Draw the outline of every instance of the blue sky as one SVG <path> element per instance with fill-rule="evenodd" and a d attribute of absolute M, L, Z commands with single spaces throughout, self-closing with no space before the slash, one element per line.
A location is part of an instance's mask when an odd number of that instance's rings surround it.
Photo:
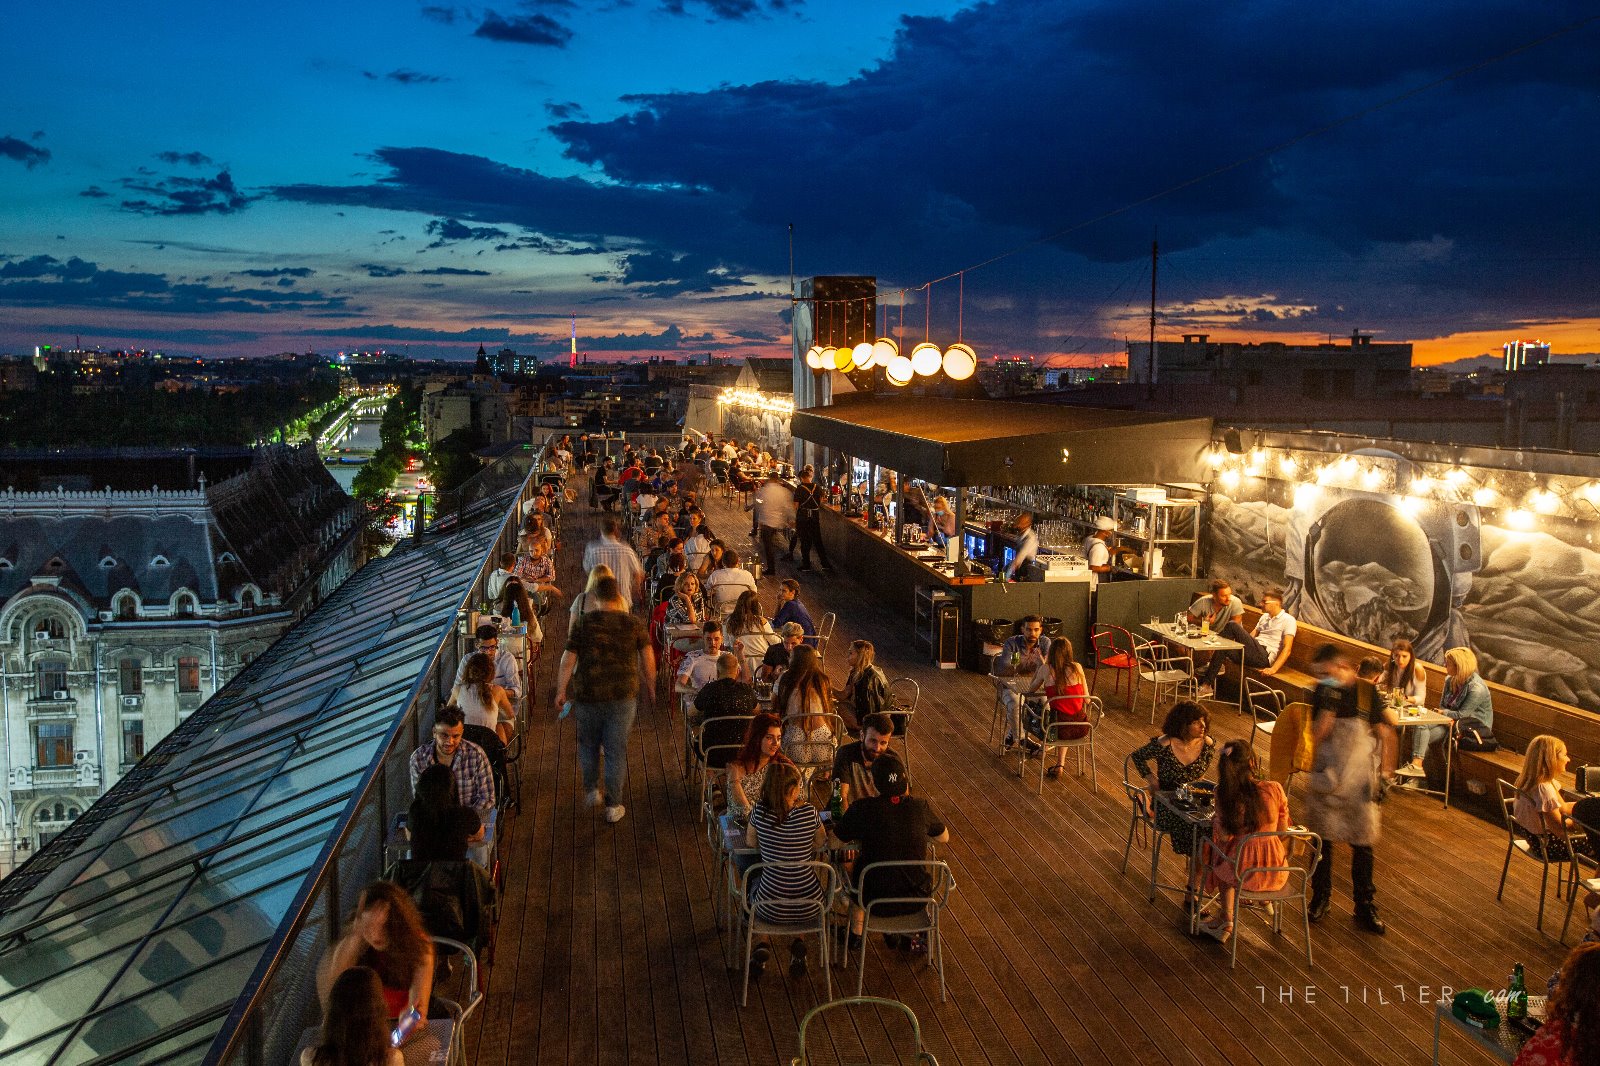
<path fill-rule="evenodd" d="M 960 309 L 954 281 L 906 298 L 907 323 L 953 336 L 957 320 L 982 353 L 1090 358 L 1142 335 L 1151 231 L 1163 239 L 1162 336 L 1195 331 L 1256 340 L 1342 336 L 1357 328 L 1418 342 L 1424 360 L 1474 355 L 1518 334 L 1554 340 L 1558 353 L 1600 352 L 1600 208 L 1593 193 L 1600 128 L 1600 22 L 1593 22 L 1272 155 L 1260 151 L 1570 25 L 1591 14 L 1585 3 L 1307 4 L 996 0 L 981 4 L 812 0 L 544 0 L 465 6 L 392 0 L 381 3 L 30 5 L 7 17 L 0 55 L 9 78 L 0 115 L 0 352 L 71 340 L 223 355 L 381 345 L 425 355 L 466 355 L 482 340 L 540 352 L 564 348 L 567 314 L 578 314 L 585 347 L 597 354 L 786 353 L 787 223 L 795 223 L 798 273 L 873 273 L 886 291 L 916 285 L 1065 229 L 1072 232 L 967 274 Z M 1144 198 L 1245 158 L 1245 165 L 1124 212 Z"/>

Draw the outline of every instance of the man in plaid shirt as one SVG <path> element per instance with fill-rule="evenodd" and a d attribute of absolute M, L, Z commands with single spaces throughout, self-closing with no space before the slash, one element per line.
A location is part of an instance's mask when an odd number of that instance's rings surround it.
<path fill-rule="evenodd" d="M 481 820 L 486 822 L 495 805 L 495 788 L 491 766 L 484 749 L 464 738 L 464 714 L 453 704 L 446 704 L 436 711 L 431 740 L 416 749 L 408 763 L 410 781 L 414 792 L 421 773 L 434 763 L 449 767 L 456 782 L 460 803 L 476 810 Z"/>

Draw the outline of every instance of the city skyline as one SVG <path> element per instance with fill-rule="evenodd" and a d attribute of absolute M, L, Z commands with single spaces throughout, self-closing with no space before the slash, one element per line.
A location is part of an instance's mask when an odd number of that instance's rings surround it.
<path fill-rule="evenodd" d="M 1147 334 L 1151 234 L 1160 237 L 1159 335 L 1205 332 L 1223 340 L 1310 342 L 1360 331 L 1415 343 L 1419 365 L 1497 353 L 1507 340 L 1540 338 L 1558 358 L 1600 353 L 1599 209 L 1588 186 L 1600 121 L 1599 24 L 1576 2 L 1540 10 L 1494 2 L 1310 12 L 1278 1 L 1219 12 L 1189 4 L 904 1 L 892 7 L 823 0 L 545 0 L 486 8 L 365 4 L 220 10 L 191 3 L 110 11 L 25 9 L 0 51 L 15 80 L 0 138 L 0 351 L 27 352 L 38 343 L 160 347 L 205 356 L 388 346 L 425 359 L 504 345 L 550 357 L 564 353 L 572 313 L 590 357 L 787 355 L 789 223 L 795 224 L 795 272 L 877 275 L 884 316 L 911 336 L 964 337 L 981 353 L 1096 361 Z M 916 286 L 970 267 L 933 288 L 930 308 Z"/>

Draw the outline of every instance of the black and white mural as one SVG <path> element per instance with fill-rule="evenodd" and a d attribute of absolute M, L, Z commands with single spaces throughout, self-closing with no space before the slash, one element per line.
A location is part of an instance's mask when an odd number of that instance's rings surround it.
<path fill-rule="evenodd" d="M 1286 609 L 1299 620 L 1385 647 L 1396 638 L 1411 639 L 1421 657 L 1437 664 L 1448 646 L 1472 646 L 1485 678 L 1600 712 L 1600 554 L 1593 540 L 1600 527 L 1593 483 L 1531 478 L 1528 472 L 1424 465 L 1379 447 L 1324 455 L 1268 447 L 1222 463 L 1212 487 L 1209 539 L 1210 573 L 1228 580 L 1254 604 L 1269 587 L 1284 589 Z"/>

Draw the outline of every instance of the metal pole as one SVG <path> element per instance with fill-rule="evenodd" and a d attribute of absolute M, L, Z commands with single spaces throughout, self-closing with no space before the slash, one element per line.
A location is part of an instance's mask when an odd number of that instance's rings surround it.
<path fill-rule="evenodd" d="M 1147 359 L 1147 398 L 1154 399 L 1156 383 L 1156 319 L 1158 248 L 1158 241 L 1152 240 L 1152 268 L 1149 322 L 1149 347 Z"/>
<path fill-rule="evenodd" d="M 956 492 L 955 511 L 958 543 L 957 562 L 961 562 L 966 559 L 965 536 L 966 496 L 968 490 L 963 486 L 956 486 Z"/>

